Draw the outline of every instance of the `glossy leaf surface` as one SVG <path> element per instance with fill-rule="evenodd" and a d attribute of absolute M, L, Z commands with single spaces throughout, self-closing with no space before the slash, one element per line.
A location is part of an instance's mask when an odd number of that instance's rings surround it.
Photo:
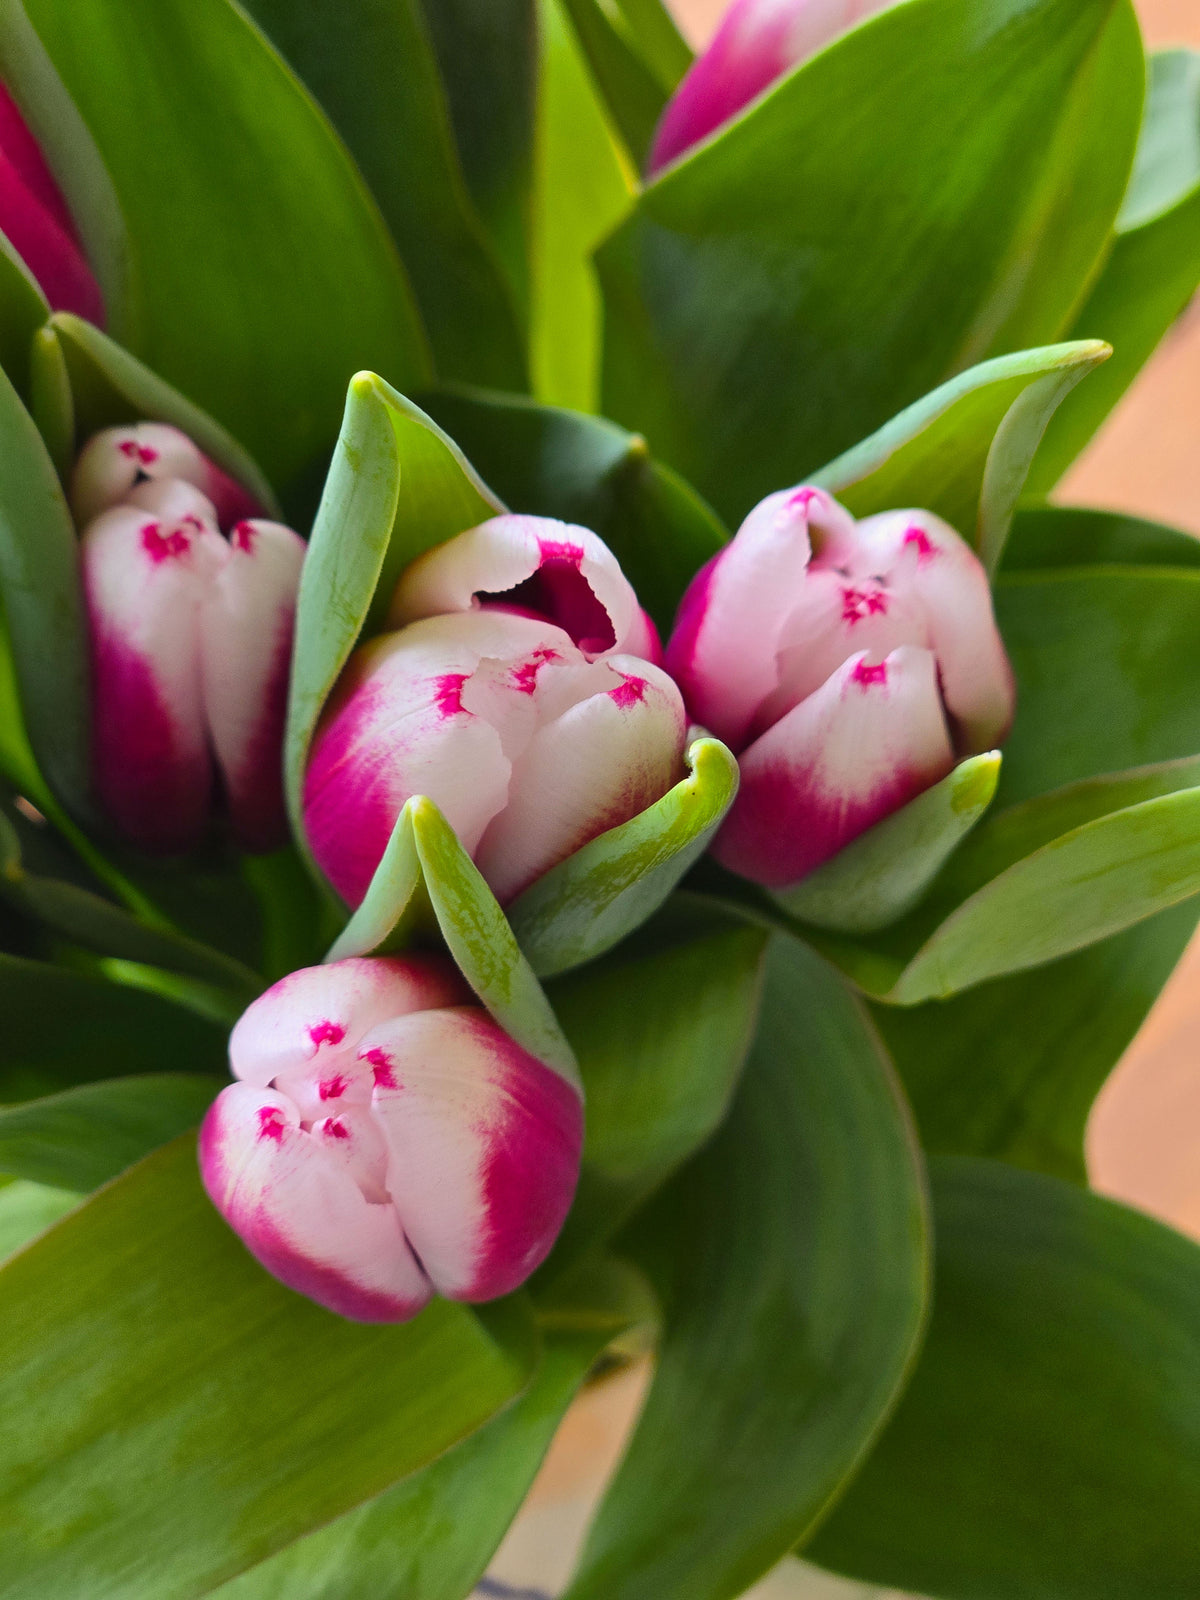
<path fill-rule="evenodd" d="M 33 1182 L 17 1180 L 0 1185 L 0 1260 L 4 1260 L 57 1221 L 80 1202 L 78 1194 Z"/>
<path fill-rule="evenodd" d="M 928 1335 L 912 1381 L 865 1467 L 810 1548 L 816 1559 L 858 1577 L 962 1600 L 1130 1600 L 1184 1600 L 1192 1594 L 1200 1552 L 1200 1403 L 1194 1377 L 1200 1358 L 1200 1248 L 1148 1218 L 1050 1178 L 965 1158 L 933 1162 L 937 1293 Z"/>
<path fill-rule="evenodd" d="M 685 1169 L 629 1233 L 664 1298 L 666 1322 L 655 1379 L 635 1433 L 593 1526 L 569 1600 L 630 1600 L 674 1594 L 716 1600 L 739 1594 L 810 1530 L 856 1466 L 892 1405 L 919 1336 L 925 1289 L 923 1182 L 905 1111 L 881 1050 L 858 1004 L 831 971 L 795 941 L 778 940 L 773 950 L 760 1033 L 732 1114 L 717 1140 Z"/>
<path fill-rule="evenodd" d="M 605 411 L 645 436 L 734 522 L 766 493 L 803 478 L 958 371 L 992 354 L 1054 339 L 1080 297 L 1121 202 L 1139 125 L 1145 71 L 1136 25 L 1125 0 L 999 0 L 983 11 L 971 0 L 918 0 L 881 12 L 786 77 L 739 118 L 648 187 L 633 216 L 599 254 L 606 304 Z M 896 138 L 896 106 L 920 107 Z"/>
<path fill-rule="evenodd" d="M 178 1600 L 203 1594 L 299 1536 L 374 1496 L 472 1431 L 525 1386 L 535 1357 L 531 1331 L 518 1302 L 484 1324 L 467 1308 L 437 1301 L 410 1324 L 368 1327 L 345 1322 L 285 1289 L 255 1263 L 213 1210 L 199 1184 L 193 1139 L 182 1138 L 103 1190 L 0 1273 L 3 1355 L 0 1400 L 7 1440 L 0 1591 L 29 1600 L 84 1593 L 97 1600 Z"/>

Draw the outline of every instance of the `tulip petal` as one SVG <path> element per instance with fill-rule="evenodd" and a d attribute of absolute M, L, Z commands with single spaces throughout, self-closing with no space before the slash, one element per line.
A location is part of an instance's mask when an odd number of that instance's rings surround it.
<path fill-rule="evenodd" d="M 476 852 L 476 863 L 503 905 L 594 837 L 633 818 L 662 797 L 680 776 L 686 732 L 686 717 L 678 688 L 664 672 L 635 657 L 615 656 L 586 669 L 587 696 L 566 707 L 540 729 L 514 764 L 506 808 L 491 822 Z"/>
<path fill-rule="evenodd" d="M 439 1293 L 453 1299 L 486 1300 L 514 1291 L 546 1257 L 569 1211 L 577 1179 L 583 1131 L 582 1105 L 577 1093 L 563 1078 L 519 1047 L 478 1007 L 427 1011 L 376 1027 L 363 1042 L 363 1052 L 381 1063 L 373 1105 L 389 1146 L 388 1186 L 410 1244 Z"/>
<path fill-rule="evenodd" d="M 329 1157 L 325 1140 L 303 1130 L 294 1107 L 284 1095 L 239 1082 L 222 1091 L 208 1113 L 200 1131 L 199 1156 L 202 1179 L 212 1201 L 261 1264 L 285 1284 L 344 1317 L 367 1322 L 400 1322 L 414 1316 L 431 1299 L 432 1289 L 408 1245 L 393 1205 L 368 1202 L 344 1161 Z"/>
<path fill-rule="evenodd" d="M 230 556 L 221 535 L 197 521 L 160 522 L 142 509 L 118 508 L 99 517 L 87 528 L 82 543 L 83 576 L 90 623 L 93 704 L 93 761 L 98 796 L 114 823 L 143 849 L 170 853 L 197 843 L 208 815 L 211 771 L 199 667 L 200 608 L 208 585 Z"/>
<path fill-rule="evenodd" d="M 955 763 L 938 689 L 936 661 L 930 652 L 903 646 L 875 665 L 862 653 L 845 662 L 817 692 L 805 699 L 750 746 L 740 758 L 742 786 L 713 847 L 714 856 L 730 869 L 774 889 L 789 886 L 837 853 L 848 842 L 945 776 Z"/>
<path fill-rule="evenodd" d="M 287 842 L 287 822 L 283 793 L 282 754 L 296 598 L 306 546 L 297 534 L 277 522 L 255 520 L 236 523 L 230 537 L 230 557 L 209 590 L 201 614 L 201 665 L 205 708 L 217 764 L 222 774 L 235 838 L 245 850 L 268 851 Z"/>
<path fill-rule="evenodd" d="M 610 550 L 596 534 L 585 528 L 541 517 L 507 514 L 496 517 L 432 549 L 412 563 L 399 581 L 389 617 L 394 626 L 441 614 L 465 612 L 484 604 L 510 608 L 523 615 L 542 618 L 565 632 L 589 658 L 614 649 L 640 654 L 651 642 L 632 588 Z"/>
<path fill-rule="evenodd" d="M 283 978 L 252 1003 L 233 1029 L 228 1047 L 234 1076 L 262 1087 L 288 1074 L 311 1074 L 318 1082 L 327 1064 L 330 1076 L 361 1071 L 357 1066 L 357 1047 L 367 1031 L 381 1022 L 427 1008 L 462 1004 L 469 995 L 453 964 L 440 957 L 410 955 L 403 958 L 356 958 L 298 970 Z"/>
<path fill-rule="evenodd" d="M 105 429 L 92 436 L 78 457 L 72 477 L 70 499 L 75 520 L 82 525 L 104 510 L 123 502 L 133 488 L 149 479 L 179 478 L 195 486 L 212 502 L 222 529 L 241 519 L 258 515 L 262 509 L 252 495 L 208 458 L 182 431 L 168 424 L 143 422 L 136 424 Z"/>

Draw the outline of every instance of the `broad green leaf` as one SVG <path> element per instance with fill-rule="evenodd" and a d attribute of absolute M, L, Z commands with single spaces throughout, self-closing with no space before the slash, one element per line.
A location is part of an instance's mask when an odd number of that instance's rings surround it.
<path fill-rule="evenodd" d="M 161 1145 L 198 1124 L 223 1083 L 223 1078 L 160 1073 L 90 1084 L 0 1110 L 0 1172 L 82 1194 L 94 1190 Z"/>
<path fill-rule="evenodd" d="M 1095 565 L 1200 566 L 1200 540 L 1187 532 L 1120 513 L 1065 507 L 1040 506 L 1023 509 L 1017 515 L 1002 564 L 1002 572 Z"/>
<path fill-rule="evenodd" d="M 1079 381 L 1111 355 L 1109 346 L 1093 341 L 1001 356 L 959 376 L 907 409 L 871 437 L 816 474 L 813 481 L 832 491 L 857 517 L 912 504 L 938 513 L 974 545 L 990 572 L 997 567 L 1025 480 L 1050 417 Z"/>
<path fill-rule="evenodd" d="M 639 169 L 644 165 L 656 127 L 666 103 L 667 90 L 643 58 L 621 12 L 606 9 L 599 0 L 562 0 L 612 121 L 619 131 L 631 158 Z"/>
<path fill-rule="evenodd" d="M 583 1167 L 575 1205 L 543 1278 L 554 1278 L 566 1263 L 614 1232 L 626 1217 L 717 1130 L 724 1118 L 756 1029 L 767 934 L 681 895 L 627 945 L 600 963 L 554 981 L 547 992 L 577 1054 L 588 1103 Z"/>
<path fill-rule="evenodd" d="M 808 1551 L 821 1562 L 856 1577 L 962 1600 L 1191 1600 L 1200 1559 L 1200 1391 L 1200 1248 L 1146 1217 L 1050 1178 L 979 1160 L 942 1158 L 932 1163 L 937 1291 L 926 1342 L 912 1379 L 874 1453 Z"/>
<path fill-rule="evenodd" d="M 602 307 L 592 256 L 594 249 L 627 211 L 635 183 L 626 158 L 617 145 L 565 12 L 572 0 L 539 0 L 539 66 L 530 231 L 531 291 L 530 360 L 534 394 L 543 401 L 594 411 L 598 406 Z"/>
<path fill-rule="evenodd" d="M 143 420 L 166 422 L 180 428 L 210 457 L 254 494 L 269 515 L 278 515 L 278 505 L 269 484 L 251 457 L 222 426 L 114 341 L 87 322 L 68 313 L 57 313 L 50 319 L 44 340 L 58 345 L 70 388 L 72 421 L 76 442 L 80 445 L 102 428 Z"/>
<path fill-rule="evenodd" d="M 664 88 L 669 92 L 675 88 L 694 60 L 693 53 L 680 32 L 671 14 L 661 0 L 616 0 L 617 10 L 636 39 L 642 56 L 653 70 Z"/>
<path fill-rule="evenodd" d="M 1198 905 L 1192 899 L 1111 938 L 1036 969 L 985 982 L 949 1000 L 908 1008 L 877 1005 L 874 1018 L 891 1052 L 914 1109 L 924 1146 L 931 1151 L 989 1156 L 1085 1183 L 1084 1135 L 1092 1102 L 1153 1006 L 1195 929 Z"/>
<path fill-rule="evenodd" d="M 409 387 L 427 371 L 425 348 L 407 280 L 380 216 L 351 160 L 308 94 L 231 0 L 191 0 L 184 10 L 152 0 L 24 0 L 29 18 L 86 124 L 114 187 L 128 234 L 131 299 L 120 333 L 132 350 L 209 411 L 253 452 L 289 504 L 303 497 L 303 481 L 336 435 L 338 398 L 350 372 L 372 364 Z"/>
<path fill-rule="evenodd" d="M 701 857 L 732 803 L 738 787 L 738 764 L 729 750 L 717 740 L 705 736 L 691 742 L 685 755 L 690 774 L 639 815 L 595 838 L 529 886 L 508 909 L 508 919 L 524 953 L 540 977 L 562 972 L 603 954 L 659 908 L 689 868 Z"/>
<path fill-rule="evenodd" d="M 94 1197 L 0 1271 L 0 1404 L 7 1441 L 1 1496 L 0 1593 L 36 1600 L 83 1594 L 96 1600 L 181 1600 L 207 1592 L 301 1536 L 374 1497 L 475 1429 L 525 1387 L 536 1352 L 522 1303 L 510 1301 L 484 1322 L 465 1307 L 438 1301 L 406 1326 L 357 1325 L 336 1317 L 279 1285 L 249 1256 L 209 1203 L 199 1183 L 193 1138 L 185 1137 L 157 1152 Z"/>
<path fill-rule="evenodd" d="M 575 1060 L 541 988 L 493 894 L 437 807 L 427 797 L 415 796 L 405 803 L 365 898 L 327 954 L 328 962 L 402 947 L 409 942 L 426 906 L 431 910 L 437 928 L 464 977 L 493 1017 L 517 1042 L 572 1083 L 579 1083 Z"/>
<path fill-rule="evenodd" d="M 785 77 L 743 114 L 646 188 L 630 219 L 598 254 L 606 305 L 605 412 L 644 435 L 734 522 L 765 494 L 809 474 L 962 369 L 993 354 L 1050 341 L 1072 314 L 1121 204 L 1140 120 L 1145 65 L 1128 0 L 993 0 L 982 12 L 976 0 L 913 0 L 880 12 Z M 897 138 L 897 106 L 921 107 Z"/>
<path fill-rule="evenodd" d="M 643 440 L 605 420 L 561 408 L 537 405 L 519 398 L 472 391 L 449 391 L 422 398 L 422 403 L 459 443 L 513 509 L 579 523 L 598 532 L 616 555 L 644 605 L 665 635 L 670 628 L 680 599 L 694 574 L 727 541 L 729 534 L 709 507 L 676 475 L 651 457 Z"/>
<path fill-rule="evenodd" d="M 31 380 L 30 351 L 34 335 L 49 315 L 49 307 L 41 290 L 4 234 L 0 233 L 0 366 L 23 398 L 28 400 Z"/>
<path fill-rule="evenodd" d="M 37 1183 L 19 1180 L 5 1183 L 0 1189 L 0 1262 L 9 1257 L 79 1204 L 79 1194 Z"/>
<path fill-rule="evenodd" d="M 216 1600 L 382 1600 L 461 1600 L 471 1592 L 515 1515 L 568 1406 L 607 1337 L 607 1331 L 593 1336 L 578 1334 L 547 1339 L 541 1363 L 528 1390 L 507 1409 L 439 1459 L 372 1501 L 340 1518 L 215 1591 Z"/>
<path fill-rule="evenodd" d="M 505 509 L 479 478 L 457 446 L 426 415 L 373 373 L 361 372 L 350 382 L 342 428 L 312 533 L 299 592 L 285 756 L 288 801 L 297 838 L 303 838 L 301 794 L 308 747 L 320 712 L 365 625 L 382 622 L 402 568 L 425 550 Z"/>
<path fill-rule="evenodd" d="M 0 1072 L 0 1103 L 24 1100 L 75 1085 L 133 1073 L 185 1072 L 221 1075 L 225 1068 L 225 1029 L 157 996 L 48 963 L 0 955 L 0 1012 L 4 1017 L 5 1047 Z"/>
<path fill-rule="evenodd" d="M 810 1530 L 856 1468 L 894 1402 L 919 1338 L 926 1288 L 923 1192 L 919 1161 L 901 1098 L 860 1006 L 831 971 L 795 941 L 778 940 L 773 948 L 760 1032 L 734 1110 L 716 1141 L 686 1168 L 627 1234 L 664 1296 L 666 1323 L 656 1375 L 635 1433 L 593 1526 L 569 1600 L 660 1600 L 665 1594 L 712 1600 L 738 1595 Z"/>
<path fill-rule="evenodd" d="M 775 899 L 796 919 L 840 932 L 869 932 L 895 922 L 918 903 L 952 853 L 981 818 L 993 799 L 1000 772 L 1000 753 L 994 752 L 962 761 L 949 776 L 856 839 L 840 853 L 789 890 L 776 893 Z"/>
<path fill-rule="evenodd" d="M 438 371 L 447 379 L 524 389 L 525 363 L 513 294 L 467 192 L 452 133 L 444 90 L 419 0 L 361 0 L 351 7 L 333 0 L 297 5 L 290 0 L 250 0 L 246 7 L 321 104 L 355 156 L 398 246 L 423 314 Z"/>
<path fill-rule="evenodd" d="M 1115 357 L 1105 371 L 1067 403 L 1051 424 L 1031 476 L 1034 488 L 1046 490 L 1061 476 L 1119 399 L 1200 284 L 1200 53 L 1173 49 L 1150 57 L 1149 92 L 1133 175 L 1102 272 L 1073 322 L 1072 337 L 1104 337 L 1115 347 Z"/>

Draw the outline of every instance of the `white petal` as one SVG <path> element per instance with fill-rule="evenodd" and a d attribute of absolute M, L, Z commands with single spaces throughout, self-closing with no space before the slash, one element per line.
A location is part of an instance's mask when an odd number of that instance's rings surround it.
<path fill-rule="evenodd" d="M 165 424 L 146 422 L 101 430 L 90 438 L 76 461 L 71 484 L 71 507 L 76 520 L 82 526 L 101 512 L 122 502 L 136 485 L 150 479 L 171 478 L 182 479 L 204 489 L 207 463 L 201 451 L 181 430 Z"/>

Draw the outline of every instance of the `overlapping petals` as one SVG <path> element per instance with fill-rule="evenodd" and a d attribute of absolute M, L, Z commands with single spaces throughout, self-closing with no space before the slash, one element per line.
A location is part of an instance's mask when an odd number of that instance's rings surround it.
<path fill-rule="evenodd" d="M 227 530 L 240 520 L 259 517 L 263 509 L 248 490 L 217 466 L 182 430 L 164 423 L 144 422 L 105 429 L 92 436 L 79 454 L 72 476 L 70 495 L 72 511 L 81 527 L 91 521 L 95 516 L 128 500 L 133 490 L 150 482 L 177 480 L 190 484 L 205 496 L 220 527 Z"/>

